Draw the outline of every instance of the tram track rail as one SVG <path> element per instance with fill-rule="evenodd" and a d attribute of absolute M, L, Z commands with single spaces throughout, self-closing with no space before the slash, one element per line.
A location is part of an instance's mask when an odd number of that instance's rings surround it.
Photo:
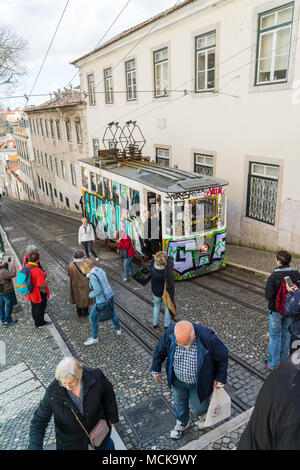
<path fill-rule="evenodd" d="M 68 253 L 72 259 L 72 254 L 70 250 L 60 243 L 55 239 L 52 241 L 58 246 L 62 246 L 63 255 L 56 247 L 56 249 L 51 246 L 50 241 L 46 242 L 26 225 L 20 222 L 20 217 L 24 220 L 21 214 L 18 214 L 18 225 L 22 227 L 23 230 L 29 234 L 31 238 L 39 244 L 49 255 L 53 259 L 65 270 L 70 261 L 66 258 L 66 253 Z M 152 355 L 155 349 L 148 341 L 146 341 L 138 335 L 136 329 L 122 318 L 120 318 L 120 322 L 124 331 L 134 339 L 137 343 L 141 345 L 146 352 Z M 155 344 L 161 338 L 142 322 L 137 319 L 135 315 L 122 305 L 115 298 L 115 303 L 119 310 L 125 314 L 142 329 L 146 333 L 151 337 L 151 341 L 155 340 Z M 258 378 L 264 382 L 268 374 L 264 374 L 250 365 L 233 353 L 229 353 L 229 358 Z M 126 284 L 122 283 L 108 272 L 107 276 L 112 280 L 120 285 L 145 302 L 152 306 L 153 306 L 153 302 L 149 299 Z M 228 385 L 229 390 L 234 406 L 241 411 L 245 411 L 250 408 L 247 404 L 235 397 L 232 391 L 232 387 Z M 222 296 L 228 298 L 236 303 L 238 300 L 230 296 L 224 296 L 224 292 L 219 292 Z M 4 209 L 11 213 L 11 217 L 15 222 L 15 214 L 13 214 L 11 210 L 6 207 Z M 200 285 L 199 282 L 193 280 L 193 283 L 207 290 L 207 286 Z M 249 304 L 238 302 L 245 306 L 249 308 Z M 215 293 L 216 293 L 216 289 L 210 289 Z"/>

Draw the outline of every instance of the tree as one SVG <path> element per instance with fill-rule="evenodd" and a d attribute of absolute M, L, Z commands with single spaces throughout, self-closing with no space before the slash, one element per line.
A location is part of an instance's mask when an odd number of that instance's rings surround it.
<path fill-rule="evenodd" d="M 7 90 L 16 86 L 20 77 L 24 75 L 25 71 L 21 64 L 27 43 L 24 39 L 16 35 L 16 34 L 8 25 L 0 25 L 0 86 Z"/>

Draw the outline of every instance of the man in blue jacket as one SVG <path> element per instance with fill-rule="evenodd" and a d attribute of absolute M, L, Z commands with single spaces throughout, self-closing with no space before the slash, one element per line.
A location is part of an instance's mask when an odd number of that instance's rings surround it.
<path fill-rule="evenodd" d="M 209 400 L 214 388 L 222 387 L 226 383 L 228 360 L 228 350 L 211 329 L 186 321 L 182 321 L 169 327 L 159 342 L 156 348 L 151 369 L 154 380 L 159 383 L 162 379 L 161 366 L 165 359 L 168 383 L 169 387 L 174 386 L 174 406 L 177 423 L 169 436 L 174 439 L 180 438 L 183 432 L 189 425 L 189 400 L 199 420 L 196 424 L 200 430 L 204 428 L 205 415 L 209 405 Z"/>

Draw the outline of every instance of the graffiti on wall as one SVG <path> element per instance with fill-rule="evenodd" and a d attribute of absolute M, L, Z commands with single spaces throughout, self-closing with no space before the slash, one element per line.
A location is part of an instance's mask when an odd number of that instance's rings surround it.
<path fill-rule="evenodd" d="M 183 240 L 164 240 L 163 248 L 174 261 L 174 269 L 177 279 L 184 279 L 213 271 L 218 269 L 226 264 L 225 252 L 226 238 L 226 233 L 225 231 L 217 233 L 204 237 L 196 236 L 195 238 Z"/>
<path fill-rule="evenodd" d="M 185 191 L 178 193 L 168 193 L 166 197 L 166 199 L 171 200 L 183 200 L 193 198 L 206 198 L 221 194 L 225 194 L 226 190 L 226 186 L 221 186 L 214 188 L 210 188 L 206 190 L 202 191 L 196 190 Z"/>

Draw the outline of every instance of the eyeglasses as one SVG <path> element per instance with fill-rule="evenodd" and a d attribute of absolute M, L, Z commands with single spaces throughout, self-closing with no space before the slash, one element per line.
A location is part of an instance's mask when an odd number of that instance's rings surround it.
<path fill-rule="evenodd" d="M 75 379 L 70 383 L 65 384 L 61 381 L 59 381 L 59 385 L 65 388 L 71 388 L 71 389 L 76 387 L 78 385 L 79 381 L 79 379 Z"/>

